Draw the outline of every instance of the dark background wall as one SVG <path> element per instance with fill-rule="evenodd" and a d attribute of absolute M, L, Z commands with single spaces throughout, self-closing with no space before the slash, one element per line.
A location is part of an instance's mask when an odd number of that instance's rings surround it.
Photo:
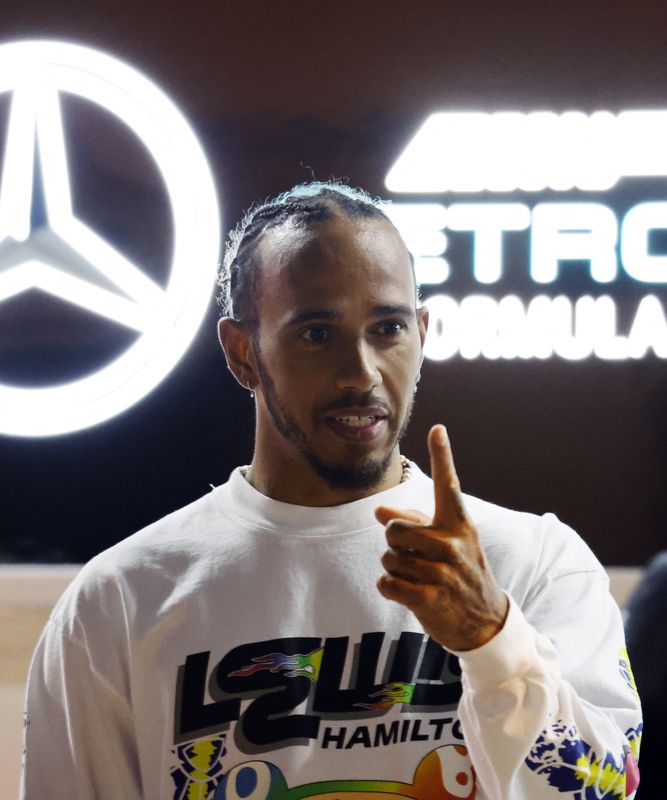
<path fill-rule="evenodd" d="M 658 2 L 545 2 L 541 3 L 351 2 L 220 2 L 213 4 L 71 2 L 5 4 L 0 11 L 0 42 L 29 37 L 60 38 L 108 50 L 149 74 L 182 108 L 200 134 L 218 183 L 226 231 L 249 204 L 308 178 L 344 177 L 376 194 L 386 195 L 384 175 L 419 125 L 434 110 L 583 110 L 667 107 L 666 5 Z M 403 451 L 426 465 L 425 434 L 435 421 L 448 423 L 464 490 L 506 505 L 536 511 L 552 510 L 579 530 L 605 564 L 641 564 L 665 544 L 667 433 L 664 410 L 667 385 L 667 363 L 651 355 L 639 362 L 452 360 L 426 363 L 411 429 Z M 81 561 L 225 480 L 234 466 L 251 458 L 253 414 L 250 401 L 229 377 L 214 334 L 217 311 L 214 302 L 188 354 L 158 388 L 122 416 L 85 431 L 47 439 L 0 438 L 0 561 Z M 70 98 L 64 101 L 76 211 L 161 280 L 169 254 L 169 216 L 158 175 L 116 122 Z M 0 382 L 47 383 L 87 373 L 128 346 L 126 332 L 33 291 L 0 305 Z M 0 94 L 0 146 L 4 135 L 9 96 Z M 648 187 L 655 197 L 667 198 L 667 181 Z"/>

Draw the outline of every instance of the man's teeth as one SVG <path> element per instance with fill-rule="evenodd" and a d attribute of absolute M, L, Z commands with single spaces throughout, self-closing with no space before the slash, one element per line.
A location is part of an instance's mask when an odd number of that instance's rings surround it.
<path fill-rule="evenodd" d="M 337 422 L 350 427 L 364 427 L 373 423 L 377 417 L 374 416 L 347 416 L 343 417 L 336 417 Z"/>

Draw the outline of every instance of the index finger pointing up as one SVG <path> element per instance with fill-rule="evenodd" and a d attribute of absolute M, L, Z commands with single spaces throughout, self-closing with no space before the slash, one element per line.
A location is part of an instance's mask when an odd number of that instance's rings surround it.
<path fill-rule="evenodd" d="M 461 495 L 460 486 L 454 463 L 449 439 L 445 427 L 440 424 L 432 427 L 428 436 L 428 445 L 431 463 L 431 472 L 434 484 L 435 503 L 434 524 L 450 529 L 467 520 L 467 516 Z"/>

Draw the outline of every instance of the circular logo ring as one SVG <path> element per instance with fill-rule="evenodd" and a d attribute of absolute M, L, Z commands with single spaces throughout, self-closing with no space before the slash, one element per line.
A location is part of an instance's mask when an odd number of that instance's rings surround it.
<path fill-rule="evenodd" d="M 47 41 L 31 41 L 0 45 L 0 92 L 13 92 L 0 194 L 0 243 L 28 238 L 26 224 L 12 210 L 30 208 L 17 172 L 23 163 L 31 177 L 35 146 L 40 148 L 49 228 L 86 258 L 105 280 L 121 288 L 115 303 L 113 293 L 99 289 L 35 259 L 6 270 L 0 261 L 0 301 L 26 288 L 39 287 L 65 298 L 71 288 L 87 299 L 80 304 L 141 331 L 139 339 L 107 366 L 79 380 L 35 389 L 0 384 L 0 433 L 23 436 L 48 436 L 83 429 L 113 417 L 140 400 L 167 375 L 184 354 L 198 330 L 210 300 L 219 256 L 220 220 L 214 182 L 204 153 L 190 126 L 170 99 L 140 72 L 114 58 L 83 46 Z M 59 91 L 71 93 L 105 108 L 128 126 L 150 152 L 166 186 L 173 219 L 173 255 L 166 290 L 157 285 L 72 214 L 58 99 Z M 30 154 L 8 159 L 11 145 L 29 140 Z"/>

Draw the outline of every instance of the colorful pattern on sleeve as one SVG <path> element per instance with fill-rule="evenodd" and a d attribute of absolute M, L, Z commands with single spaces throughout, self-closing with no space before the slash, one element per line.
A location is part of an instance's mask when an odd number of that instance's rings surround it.
<path fill-rule="evenodd" d="M 608 752 L 598 756 L 589 744 L 579 736 L 576 726 L 559 721 L 541 734 L 526 759 L 527 766 L 538 774 L 544 776 L 549 786 L 554 787 L 560 793 L 569 793 L 571 800 L 600 800 L 605 797 L 611 800 L 623 800 L 634 792 L 638 784 L 635 750 L 637 750 L 641 736 L 641 726 L 637 729 L 630 729 L 626 734 L 630 745 L 618 759 Z"/>
<path fill-rule="evenodd" d="M 619 671 L 626 684 L 635 697 L 639 696 L 635 679 L 631 665 L 627 649 L 622 647 L 619 651 Z"/>

